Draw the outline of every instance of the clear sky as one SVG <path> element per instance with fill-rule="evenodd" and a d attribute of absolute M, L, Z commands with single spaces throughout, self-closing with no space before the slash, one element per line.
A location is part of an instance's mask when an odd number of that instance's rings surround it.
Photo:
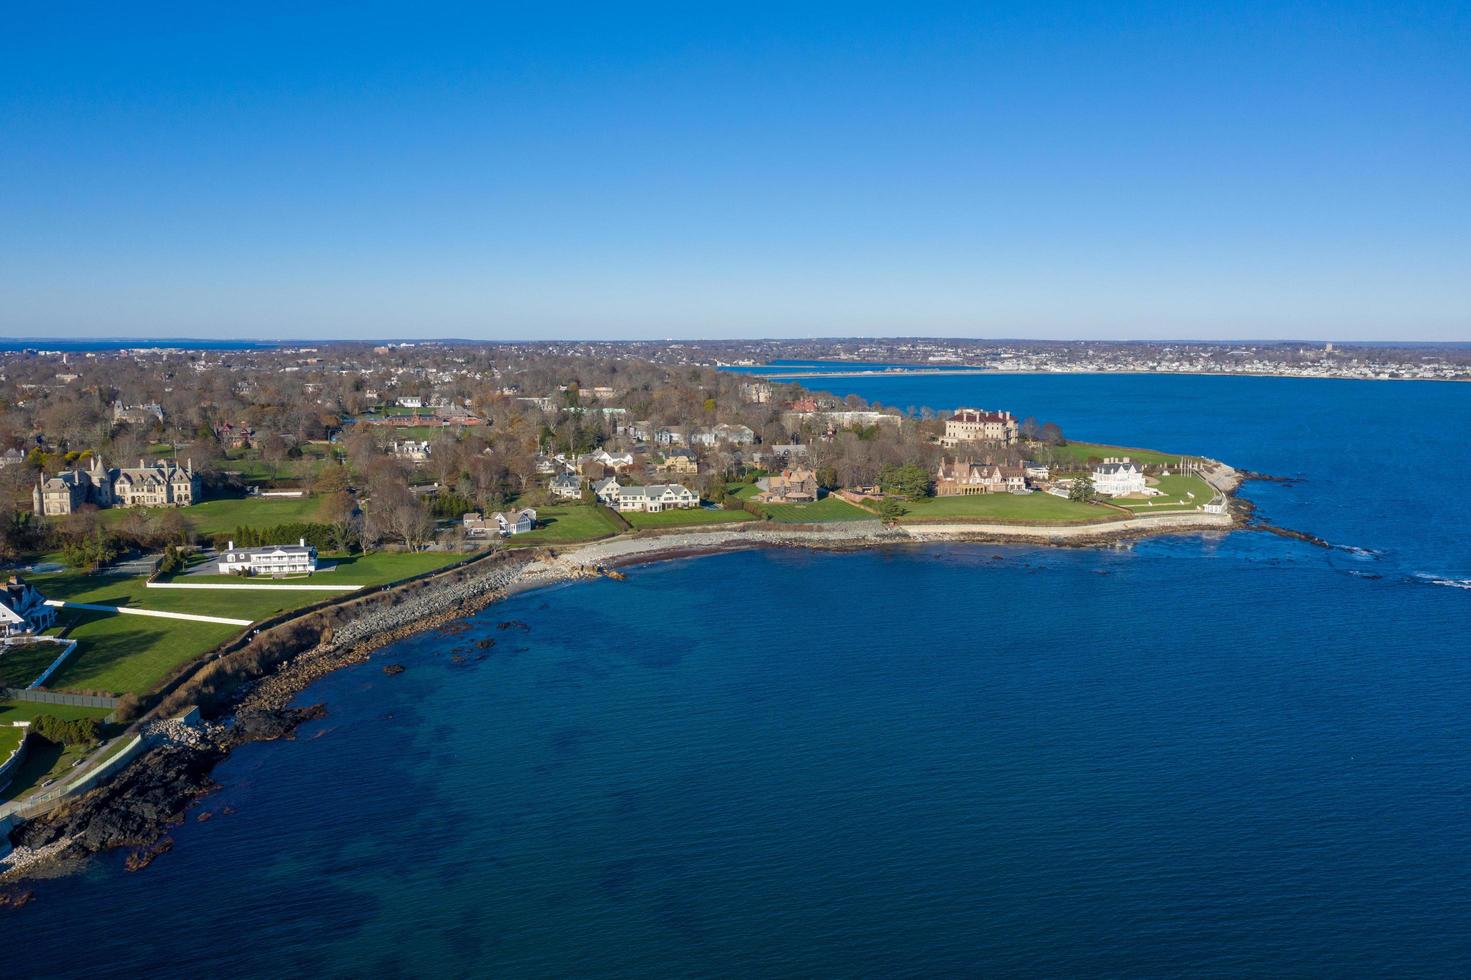
<path fill-rule="evenodd" d="M 1471 5 L 1464 3 L 754 3 L 432 5 L 13 3 L 0 22 L 0 334 L 12 336 L 375 337 L 726 337 L 872 334 L 1137 338 L 1471 339 Z"/>

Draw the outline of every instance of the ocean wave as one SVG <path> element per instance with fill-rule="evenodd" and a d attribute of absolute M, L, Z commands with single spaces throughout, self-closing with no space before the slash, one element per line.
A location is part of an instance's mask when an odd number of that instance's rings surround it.
<path fill-rule="evenodd" d="M 1433 575 L 1428 573 L 1417 573 L 1411 578 L 1424 584 L 1445 586 L 1460 589 L 1471 590 L 1471 578 L 1451 578 Z"/>

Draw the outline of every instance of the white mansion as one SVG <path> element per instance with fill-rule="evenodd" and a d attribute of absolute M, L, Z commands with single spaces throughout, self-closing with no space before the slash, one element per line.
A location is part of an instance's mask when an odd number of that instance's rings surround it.
<path fill-rule="evenodd" d="M 1146 481 L 1141 467 L 1128 457 L 1110 457 L 1092 470 L 1091 477 L 1096 493 L 1106 496 L 1121 496 L 1133 493 L 1143 493 L 1146 488 Z"/>
<path fill-rule="evenodd" d="M 317 567 L 317 553 L 315 547 L 310 547 L 302 537 L 297 545 L 277 545 L 236 549 L 232 540 L 218 559 L 219 573 L 278 577 L 290 574 L 313 573 Z"/>

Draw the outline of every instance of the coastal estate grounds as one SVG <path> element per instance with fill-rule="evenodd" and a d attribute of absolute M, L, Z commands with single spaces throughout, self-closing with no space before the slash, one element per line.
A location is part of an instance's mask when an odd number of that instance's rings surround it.
<path fill-rule="evenodd" d="M 1199 459 L 1187 454 L 1175 454 L 1146 449 L 1077 442 L 1069 442 L 1064 445 L 1051 447 L 1051 451 L 1059 460 L 1068 461 L 1081 465 L 1091 460 L 1101 460 L 1111 457 L 1127 457 L 1142 465 L 1177 466 L 1181 459 Z"/>
<path fill-rule="evenodd" d="M 49 690 L 105 691 L 114 694 L 146 692 L 180 665 L 239 634 L 244 627 L 231 624 L 147 617 L 73 608 L 59 609 L 59 625 L 69 627 L 66 637 L 77 640 L 80 646 L 47 684 Z M 330 598 L 330 593 L 275 588 L 265 580 L 254 590 L 219 590 L 149 589 L 143 576 L 60 573 L 32 576 L 31 580 L 49 599 L 255 621 Z M 341 564 L 336 570 L 320 572 L 309 581 L 370 586 L 411 577 L 463 559 L 467 555 L 451 552 L 394 553 L 378 552 L 357 556 L 323 557 Z M 183 580 L 200 584 L 243 584 L 243 579 L 227 576 L 185 576 Z"/>
<path fill-rule="evenodd" d="M 265 586 L 274 584 L 349 585 L 374 585 L 427 572 L 464 558 L 466 554 L 454 552 L 390 552 L 381 551 L 364 554 L 335 556 L 330 553 L 320 556 L 318 572 L 309 575 L 304 573 L 281 579 L 266 577 L 243 578 L 239 576 L 214 574 L 187 574 L 165 577 L 161 581 L 201 584 L 251 584 Z M 148 591 L 148 602 L 165 590 L 153 589 Z"/>
<path fill-rule="evenodd" d="M 237 527 L 250 526 L 265 528 L 283 524 L 313 521 L 320 511 L 321 500 L 313 497 L 285 498 L 251 496 L 247 497 L 210 500 L 174 511 L 186 519 L 194 534 L 207 537 L 212 535 L 233 533 Z M 113 508 L 99 511 L 100 517 L 109 524 L 121 523 L 135 509 Z M 154 516 L 164 513 L 165 509 L 148 507 L 147 512 Z"/>
<path fill-rule="evenodd" d="M 624 529 L 607 509 L 600 506 L 568 503 L 537 508 L 537 529 L 505 539 L 507 548 L 518 548 L 552 544 L 564 544 L 595 540 L 621 533 Z"/>
<path fill-rule="evenodd" d="M 64 648 L 59 644 L 48 642 L 10 644 L 0 648 L 0 687 L 26 687 L 42 674 L 47 667 L 61 654 Z"/>
<path fill-rule="evenodd" d="M 154 687 L 178 666 L 239 634 L 244 627 L 184 620 L 169 620 L 100 612 L 78 610 L 70 611 L 75 625 L 67 636 L 78 641 L 78 648 L 46 685 L 47 690 L 104 691 L 112 694 L 143 693 Z"/>
<path fill-rule="evenodd" d="M 754 516 L 742 510 L 731 510 L 696 507 L 697 508 L 674 509 L 654 513 L 628 512 L 621 515 L 635 530 L 733 523 L 755 520 Z"/>
<path fill-rule="evenodd" d="M 1114 498 L 1113 503 L 1141 514 L 1166 511 L 1193 511 L 1216 496 L 1215 489 L 1201 477 L 1193 473 L 1185 473 L 1159 478 L 1152 488 L 1160 491 L 1161 495 L 1144 499 Z"/>
<path fill-rule="evenodd" d="M 899 520 L 901 524 L 930 522 L 965 521 L 1023 524 L 1068 524 L 1104 522 L 1124 519 L 1125 515 L 1117 510 L 1100 504 L 1076 502 L 1044 493 L 1017 494 L 994 493 L 963 496 L 928 497 L 902 503 L 906 512 Z"/>
<path fill-rule="evenodd" d="M 753 499 L 761 492 L 757 486 L 750 484 L 736 484 L 729 489 L 732 495 L 761 511 L 765 518 L 776 523 L 795 524 L 807 524 L 872 520 L 878 520 L 877 516 L 851 504 L 837 496 L 829 495 L 814 503 L 765 503 Z"/>

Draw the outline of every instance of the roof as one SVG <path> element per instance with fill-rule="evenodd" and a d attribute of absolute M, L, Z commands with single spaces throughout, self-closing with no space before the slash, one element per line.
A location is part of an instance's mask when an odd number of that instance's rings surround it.
<path fill-rule="evenodd" d="M 946 421 L 951 421 L 967 423 L 1002 423 L 1010 420 L 1010 413 L 985 411 L 976 409 L 960 408 Z"/>
<path fill-rule="evenodd" d="M 310 555 L 315 553 L 315 547 L 308 545 L 291 544 L 289 545 L 274 545 L 237 548 L 227 551 L 225 557 L 229 560 L 235 560 L 237 556 L 254 557 L 266 555 L 285 554 L 289 555 L 293 554 Z"/>

